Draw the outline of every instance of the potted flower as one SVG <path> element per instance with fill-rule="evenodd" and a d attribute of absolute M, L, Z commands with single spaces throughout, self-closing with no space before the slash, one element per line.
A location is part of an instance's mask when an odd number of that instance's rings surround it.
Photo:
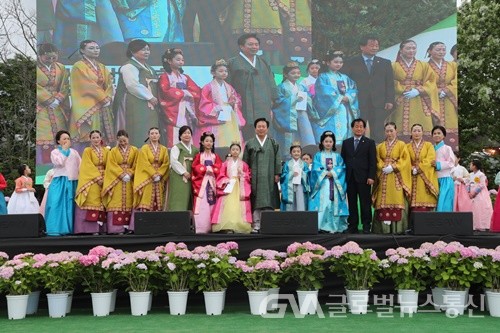
<path fill-rule="evenodd" d="M 171 315 L 184 315 L 186 311 L 187 301 L 189 290 L 194 284 L 196 275 L 196 267 L 197 263 L 193 258 L 193 254 L 184 243 L 177 243 L 169 242 L 164 247 L 160 247 L 155 250 L 162 254 L 162 267 L 160 273 L 161 278 L 167 286 L 167 292 L 169 300 L 169 307 Z"/>
<path fill-rule="evenodd" d="M 8 312 L 9 319 L 25 319 L 29 294 L 36 283 L 33 279 L 35 276 L 30 263 L 22 260 L 23 259 L 13 259 L 11 260 L 7 260 L 0 268 L 0 290 L 6 293 Z"/>
<path fill-rule="evenodd" d="M 151 293 L 151 278 L 158 273 L 161 264 L 159 255 L 153 251 L 136 251 L 138 252 L 124 253 L 117 257 L 113 265 L 113 269 L 117 271 L 120 278 L 124 280 L 127 285 L 127 290 L 129 294 L 131 306 L 131 313 L 135 316 L 146 315 L 149 308 Z"/>
<path fill-rule="evenodd" d="M 301 243 L 296 242 L 287 247 L 287 257 L 281 265 L 285 281 L 293 280 L 298 283 L 298 287 L 297 292 L 299 300 L 299 306 L 301 314 L 315 314 L 318 304 L 317 296 L 319 290 L 323 286 L 324 274 L 324 254 L 326 250 L 323 246 L 309 242 Z"/>
<path fill-rule="evenodd" d="M 78 252 L 64 252 L 50 254 L 38 257 L 38 259 L 33 265 L 34 268 L 38 268 L 42 283 L 50 292 L 47 294 L 49 313 L 50 318 L 57 318 L 64 317 L 70 311 L 71 303 L 69 297 L 75 287 L 75 283 L 79 275 L 79 258 L 82 254 Z"/>
<path fill-rule="evenodd" d="M 262 257 L 252 256 L 245 261 L 237 261 L 235 264 L 239 271 L 239 279 L 248 290 L 251 314 L 256 315 L 266 314 L 267 310 L 267 304 L 268 288 L 277 288 L 281 273 L 280 262 L 274 259 L 263 259 Z"/>
<path fill-rule="evenodd" d="M 430 258 L 423 249 L 416 249 L 400 247 L 396 249 L 388 249 L 386 252 L 387 259 L 383 259 L 380 264 L 383 270 L 385 276 L 393 280 L 396 290 L 398 290 L 398 298 L 401 308 L 401 313 L 416 313 L 418 306 L 418 293 L 426 289 L 426 280 L 428 275 L 429 269 L 428 265 Z"/>
<path fill-rule="evenodd" d="M 377 256 L 375 251 L 371 249 L 363 249 L 356 243 L 351 241 L 341 246 L 336 246 L 325 253 L 324 258 L 331 263 L 330 270 L 340 276 L 344 277 L 348 303 L 352 314 L 363 314 L 367 313 L 367 307 L 369 291 L 378 280 L 381 275 L 380 261 Z"/>
<path fill-rule="evenodd" d="M 472 284 L 478 282 L 481 276 L 480 272 L 483 266 L 477 247 L 466 247 L 457 242 L 452 242 L 443 247 L 442 249 L 431 251 L 431 260 L 429 266 L 433 280 L 436 286 L 444 286 L 443 301 L 448 313 L 453 314 L 463 314 L 465 309 L 464 305 L 467 299 L 468 290 Z"/>
<path fill-rule="evenodd" d="M 236 261 L 235 255 L 238 247 L 235 242 L 228 242 L 226 243 L 221 243 L 216 246 L 209 245 L 204 247 L 198 247 L 193 250 L 193 258 L 196 262 L 196 277 L 197 287 L 199 291 L 203 291 L 204 295 L 206 309 L 206 313 L 210 315 L 220 315 L 223 311 L 225 290 L 230 282 L 234 281 L 237 277 L 237 270 L 234 265 Z"/>
<path fill-rule="evenodd" d="M 113 270 L 112 265 L 119 262 L 120 250 L 114 250 L 113 248 L 102 246 L 97 246 L 90 250 L 87 255 L 83 255 L 78 259 L 81 266 L 81 271 L 82 283 L 87 291 L 91 293 L 94 316 L 105 316 L 109 315 L 112 295 L 113 293 L 113 283 L 116 279 L 116 274 Z"/>
<path fill-rule="evenodd" d="M 496 249 L 492 249 L 488 250 L 483 249 L 481 250 L 482 254 L 481 258 L 483 265 L 481 272 L 482 272 L 484 286 L 486 289 L 486 296 L 488 304 L 490 315 L 494 317 L 500 317 L 500 245 Z"/>

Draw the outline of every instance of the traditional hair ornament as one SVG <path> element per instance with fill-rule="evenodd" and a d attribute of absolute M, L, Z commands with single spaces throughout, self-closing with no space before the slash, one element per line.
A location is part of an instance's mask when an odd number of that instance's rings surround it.
<path fill-rule="evenodd" d="M 326 135 L 333 135 L 333 132 L 331 131 L 327 131 L 323 134 Z"/>
<path fill-rule="evenodd" d="M 220 60 L 216 60 L 215 65 L 222 65 L 226 66 L 227 64 L 227 62 L 223 59 L 218 59 Z"/>
<path fill-rule="evenodd" d="M 321 61 L 317 59 L 313 59 L 309 62 L 312 64 L 319 64 L 320 62 Z"/>
<path fill-rule="evenodd" d="M 239 140 L 233 140 L 232 142 L 231 140 L 231 145 L 234 144 L 240 145 L 241 144 Z"/>
<path fill-rule="evenodd" d="M 294 61 L 289 61 L 286 65 L 287 68 L 292 68 L 299 67 L 298 63 Z"/>
<path fill-rule="evenodd" d="M 296 147 L 301 147 L 301 145 L 300 141 L 294 141 L 293 143 L 292 141 L 291 148 Z"/>
<path fill-rule="evenodd" d="M 330 49 L 332 50 L 328 50 L 326 54 L 328 56 L 337 56 L 344 57 L 344 53 L 342 51 L 338 50 L 334 50 Z"/>

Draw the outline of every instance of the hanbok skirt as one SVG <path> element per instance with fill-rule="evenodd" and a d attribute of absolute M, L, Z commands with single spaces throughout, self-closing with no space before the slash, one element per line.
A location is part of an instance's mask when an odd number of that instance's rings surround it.
<path fill-rule="evenodd" d="M 466 187 L 464 184 L 460 183 L 461 184 L 455 184 L 454 203 L 454 209 L 452 209 L 456 212 L 471 212 L 472 210 L 472 202 L 467 191 Z"/>
<path fill-rule="evenodd" d="M 450 177 L 442 177 L 438 178 L 439 188 L 439 193 L 437 206 L 436 211 L 439 212 L 453 212 L 454 200 L 454 180 Z"/>
<path fill-rule="evenodd" d="M 65 176 L 53 178 L 47 198 L 45 214 L 46 228 L 47 235 L 54 236 L 73 234 L 73 226 L 75 201 L 74 200 L 78 180 L 70 180 Z"/>
<path fill-rule="evenodd" d="M 491 199 L 489 193 L 487 189 L 482 189 L 472 201 L 473 223 L 473 230 L 486 230 L 490 228 L 491 221 L 493 210 Z"/>
<path fill-rule="evenodd" d="M 39 203 L 35 197 L 33 192 L 27 191 L 25 192 L 13 192 L 9 201 L 7 208 L 8 214 L 39 214 Z"/>
<path fill-rule="evenodd" d="M 252 228 L 251 220 L 245 222 L 243 216 L 249 215 L 242 211 L 242 203 L 240 200 L 240 183 L 237 181 L 234 185 L 232 192 L 224 196 L 218 198 L 216 204 L 215 211 L 221 210 L 218 221 L 212 220 L 212 231 L 217 232 L 225 230 L 230 230 L 236 233 L 250 233 Z"/>
<path fill-rule="evenodd" d="M 491 222 L 490 231 L 495 232 L 500 232 L 500 189 L 499 187 L 492 216 Z"/>

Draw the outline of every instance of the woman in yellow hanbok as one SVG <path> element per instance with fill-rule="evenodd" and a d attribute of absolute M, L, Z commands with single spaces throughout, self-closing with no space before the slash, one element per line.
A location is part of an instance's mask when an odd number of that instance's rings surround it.
<path fill-rule="evenodd" d="M 102 200 L 107 212 L 107 234 L 126 233 L 130 233 L 134 231 L 134 221 L 132 212 L 133 206 L 133 181 L 138 151 L 136 147 L 129 145 L 129 138 L 128 133 L 124 130 L 119 130 L 116 136 L 118 144 L 116 147 L 112 148 L 108 155 L 108 159 L 105 172 L 102 193 Z"/>
<path fill-rule="evenodd" d="M 37 165 L 51 163 L 50 155 L 52 150 L 58 147 L 54 143 L 54 138 L 59 130 L 66 128 L 67 116 L 62 108 L 63 102 L 69 93 L 69 77 L 64 65 L 57 62 L 58 56 L 58 51 L 54 44 L 41 44 L 38 49 L 37 72 L 37 97 L 36 112 L 37 128 L 36 132 L 37 158 Z"/>
<path fill-rule="evenodd" d="M 412 135 L 410 143 L 407 144 L 407 148 L 410 155 L 411 160 L 412 180 L 410 205 L 410 211 L 433 211 L 437 205 L 437 200 L 439 188 L 436 171 L 430 162 L 435 161 L 436 157 L 434 146 L 429 142 L 422 139 L 424 130 L 421 124 L 413 124 L 411 128 Z"/>
<path fill-rule="evenodd" d="M 133 187 L 134 199 L 134 209 L 142 211 L 157 211 L 162 210 L 164 202 L 166 185 L 169 174 L 169 158 L 167 148 L 159 143 L 160 137 L 160 130 L 156 127 L 152 127 L 149 131 L 148 138 L 149 142 L 141 147 L 137 160 L 135 171 Z"/>
<path fill-rule="evenodd" d="M 103 135 L 104 141 L 108 144 L 115 141 L 113 125 L 113 116 L 111 106 L 113 91 L 113 81 L 110 71 L 101 63 L 97 61 L 100 53 L 100 47 L 95 41 L 89 40 L 85 40 L 80 43 L 80 47 L 79 51 L 83 59 L 76 62 L 71 69 L 71 87 L 72 109 L 70 121 L 70 132 L 75 141 L 85 144 L 90 140 L 90 132 L 95 129 L 99 130 Z"/>
<path fill-rule="evenodd" d="M 374 203 L 375 213 L 373 228 L 373 233 L 404 233 L 407 229 L 407 220 L 402 218 L 405 207 L 405 198 L 409 200 L 411 193 L 411 163 L 409 154 L 405 143 L 397 138 L 397 126 L 393 123 L 386 123 L 385 129 L 386 140 L 377 146 L 377 178 L 373 188 L 372 199 Z"/>
<path fill-rule="evenodd" d="M 423 128 L 427 129 L 424 133 L 424 138 L 430 140 L 430 130 L 433 126 L 433 119 L 439 119 L 439 106 L 436 82 L 436 76 L 434 72 L 427 63 L 415 59 L 417 46 L 415 42 L 411 40 L 406 40 L 400 44 L 400 49 L 396 61 L 392 64 L 394 75 L 396 107 L 387 120 L 395 123 L 400 129 L 402 140 L 409 140 L 411 133 L 411 125 L 415 123 L 422 124 Z"/>
<path fill-rule="evenodd" d="M 103 146 L 101 133 L 97 129 L 90 132 L 91 143 L 90 147 L 85 148 L 82 155 L 82 159 L 75 198 L 77 206 L 75 213 L 74 230 L 74 234 L 83 233 L 106 233 L 106 225 L 107 218 L 101 195 L 106 165 L 109 149 Z"/>

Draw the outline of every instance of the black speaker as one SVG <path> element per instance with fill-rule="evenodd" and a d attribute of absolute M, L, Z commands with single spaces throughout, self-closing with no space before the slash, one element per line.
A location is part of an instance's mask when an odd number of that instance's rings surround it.
<path fill-rule="evenodd" d="M 443 235 L 447 234 L 464 235 L 473 235 L 473 217 L 472 212 L 411 212 L 411 220 L 413 225 L 414 235 Z"/>
<path fill-rule="evenodd" d="M 193 234 L 194 232 L 193 215 L 191 211 L 185 211 L 169 212 L 160 211 L 156 212 L 135 212 L 134 218 L 135 220 L 135 228 L 134 233 L 137 235 L 180 235 Z"/>
<path fill-rule="evenodd" d="M 9 215 L 0 215 L 0 238 L 31 238 L 40 237 L 45 234 L 45 222 L 44 217 L 40 214 L 11 214 Z"/>
<path fill-rule="evenodd" d="M 292 211 L 288 212 L 270 211 L 263 211 L 261 217 L 261 223 L 260 234 L 292 234 L 301 235 L 318 234 L 318 213 L 313 211 Z"/>

